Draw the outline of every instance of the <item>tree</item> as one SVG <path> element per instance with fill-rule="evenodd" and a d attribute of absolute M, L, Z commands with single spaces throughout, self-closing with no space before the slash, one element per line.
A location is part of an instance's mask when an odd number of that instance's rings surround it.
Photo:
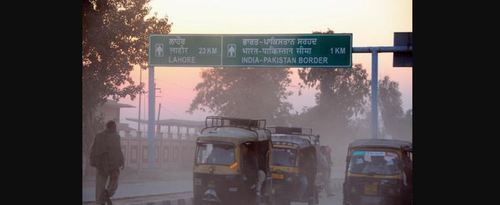
<path fill-rule="evenodd" d="M 412 141 L 413 137 L 412 134 L 412 109 L 410 109 L 406 111 L 405 115 L 404 115 L 399 123 L 400 126 L 398 128 L 398 133 L 396 137 L 398 139 L 406 140 L 408 141 Z"/>
<path fill-rule="evenodd" d="M 299 76 L 304 83 L 301 87 L 307 86 L 319 90 L 315 97 L 317 105 L 300 114 L 300 126 L 313 128 L 313 132 L 321 135 L 321 143 L 329 146 L 333 149 L 334 163 L 335 169 L 340 169 L 340 167 L 345 167 L 345 154 L 347 151 L 348 144 L 354 140 L 356 134 L 361 135 L 365 133 L 366 129 L 355 123 L 355 119 L 365 113 L 366 103 L 368 99 L 370 82 L 366 71 L 359 63 L 350 68 L 306 68 L 299 70 Z"/>
<path fill-rule="evenodd" d="M 301 114 L 302 124 L 312 127 L 316 127 L 320 131 L 332 133 L 333 129 L 338 135 L 342 135 L 349 131 L 349 124 L 350 118 L 354 117 L 364 112 L 364 107 L 369 91 L 369 84 L 367 72 L 363 69 L 361 64 L 357 64 L 350 68 L 304 68 L 299 70 L 299 76 L 304 84 L 300 84 L 302 88 L 306 86 L 310 87 L 314 87 L 321 92 L 316 94 L 316 106 L 308 109 Z M 313 32 L 313 34 L 334 34 L 333 30 L 329 29 L 325 32 Z"/>
<path fill-rule="evenodd" d="M 271 123 L 276 123 L 288 116 L 292 106 L 290 103 L 286 102 L 287 97 L 293 93 L 285 89 L 291 82 L 288 76 L 292 73 L 286 68 L 212 68 L 214 69 L 203 70 L 201 74 L 203 81 L 197 84 L 195 88 L 197 95 L 193 100 L 187 112 L 191 113 L 195 110 L 210 111 L 220 115 L 234 117 L 261 119 L 266 119 Z"/>
<path fill-rule="evenodd" d="M 89 149 L 96 131 L 97 119 L 95 115 L 96 108 L 110 97 L 116 100 L 128 96 L 132 99 L 142 90 L 143 85 L 136 85 L 129 75 L 134 65 L 138 65 L 142 69 L 146 68 L 148 49 L 148 36 L 153 33 L 160 33 L 165 34 L 170 32 L 171 25 L 166 18 L 159 18 L 155 15 L 147 17 L 150 11 L 148 4 L 150 0 L 83 0 L 82 9 L 82 89 L 83 145 L 84 158 L 88 155 Z"/>
<path fill-rule="evenodd" d="M 403 111 L 402 106 L 401 93 L 399 90 L 399 85 L 397 82 L 391 81 L 389 77 L 385 75 L 384 79 L 379 81 L 379 86 L 378 90 L 379 94 L 379 99 L 381 114 L 385 130 L 385 132 L 389 134 L 394 137 L 398 135 L 398 129 L 402 117 L 403 119 Z"/>
<path fill-rule="evenodd" d="M 359 64 L 355 64 L 352 68 L 347 69 L 319 68 L 304 68 L 299 71 L 299 76 L 304 84 L 300 86 L 314 87 L 320 91 L 316 96 L 316 106 L 308 110 L 302 114 L 304 122 L 308 122 L 309 126 L 316 126 L 321 125 L 319 129 L 325 132 L 329 130 L 330 132 L 334 130 L 339 134 L 345 134 L 349 129 L 349 122 L 352 117 L 363 114 L 366 101 L 369 91 L 369 83 L 367 71 Z"/>

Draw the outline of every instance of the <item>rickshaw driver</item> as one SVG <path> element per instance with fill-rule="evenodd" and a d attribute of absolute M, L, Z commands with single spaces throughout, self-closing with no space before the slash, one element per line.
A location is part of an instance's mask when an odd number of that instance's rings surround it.
<path fill-rule="evenodd" d="M 253 149 L 249 145 L 245 144 L 241 147 L 241 152 L 242 154 L 244 166 L 244 175 L 250 183 L 251 184 L 249 188 L 252 189 L 256 188 L 256 192 L 257 196 L 260 196 L 261 194 L 262 185 L 265 179 L 265 173 L 262 169 L 258 169 L 258 164 L 254 157 L 248 157 L 256 154 Z M 252 183 L 255 182 L 255 184 Z"/>
<path fill-rule="evenodd" d="M 319 166 L 319 172 L 322 172 L 321 179 L 319 179 L 325 183 L 324 186 L 327 196 L 334 196 L 330 183 L 331 164 L 331 160 L 328 159 L 328 152 L 327 152 L 325 147 L 321 147 L 320 150 L 319 158 L 318 162 Z"/>
<path fill-rule="evenodd" d="M 298 194 L 299 198 L 303 199 L 305 197 L 308 185 L 309 185 L 308 180 L 307 171 L 307 167 L 308 169 L 310 165 L 306 159 L 306 154 L 303 152 L 299 152 L 299 167 L 302 171 L 299 174 L 299 187 Z"/>

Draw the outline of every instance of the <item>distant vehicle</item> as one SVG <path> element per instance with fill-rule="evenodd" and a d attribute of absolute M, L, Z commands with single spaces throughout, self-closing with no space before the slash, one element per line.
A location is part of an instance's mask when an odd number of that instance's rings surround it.
<path fill-rule="evenodd" d="M 272 187 L 270 163 L 271 163 L 271 133 L 265 127 L 267 121 L 263 120 L 240 119 L 216 116 L 209 116 L 205 120 L 206 127 L 201 130 L 201 135 L 197 138 L 193 174 L 193 185 L 194 205 L 209 204 L 225 204 L 229 205 L 242 204 L 268 204 L 272 203 L 271 191 Z M 259 193 L 259 179 L 263 182 Z"/>
<path fill-rule="evenodd" d="M 412 144 L 406 141 L 382 139 L 361 139 L 353 142 L 349 145 L 346 162 L 345 180 L 343 186 L 343 205 L 371 204 L 390 205 L 408 205 L 412 204 L 413 193 L 412 190 L 413 185 L 412 174 Z"/>
<path fill-rule="evenodd" d="M 319 135 L 312 135 L 312 129 L 295 128 L 287 127 L 270 127 L 272 134 L 272 170 L 273 188 L 275 196 L 275 202 L 279 205 L 284 204 L 289 205 L 292 201 L 297 202 L 305 202 L 311 205 L 319 203 L 318 196 L 318 187 L 316 186 L 317 164 L 319 144 Z M 300 188 L 306 183 L 303 196 L 300 196 Z"/>

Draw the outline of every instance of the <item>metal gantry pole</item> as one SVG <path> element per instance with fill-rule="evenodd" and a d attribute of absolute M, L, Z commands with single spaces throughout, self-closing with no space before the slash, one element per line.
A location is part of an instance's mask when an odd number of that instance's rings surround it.
<path fill-rule="evenodd" d="M 412 46 L 380 46 L 376 47 L 353 47 L 353 53 L 372 53 L 372 66 L 371 99 L 371 111 L 372 115 L 371 119 L 372 125 L 372 138 L 376 139 L 378 136 L 379 127 L 378 122 L 378 53 L 383 52 L 401 52 L 412 51 Z"/>
<path fill-rule="evenodd" d="M 377 137 L 378 139 L 378 53 L 376 49 L 372 49 L 372 69 L 371 96 L 372 121 L 372 138 L 376 139 Z"/>
<path fill-rule="evenodd" d="M 154 79 L 154 66 L 149 66 L 148 71 L 149 69 L 148 78 L 148 85 L 149 89 L 148 92 L 149 99 L 148 104 L 149 102 L 148 111 L 148 125 L 147 129 L 148 139 L 148 160 L 149 168 L 154 168 L 155 166 L 155 156 L 154 148 L 155 150 L 154 141 L 154 130 L 155 118 L 154 120 L 155 112 L 155 89 L 154 84 L 155 86 Z"/>

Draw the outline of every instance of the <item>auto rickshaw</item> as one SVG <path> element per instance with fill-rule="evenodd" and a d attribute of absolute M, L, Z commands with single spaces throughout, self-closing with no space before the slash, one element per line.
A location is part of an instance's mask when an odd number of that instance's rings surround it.
<path fill-rule="evenodd" d="M 312 135 L 312 129 L 308 129 L 289 127 L 270 127 L 272 134 L 272 164 L 271 164 L 273 184 L 273 191 L 276 204 L 284 204 L 289 205 L 292 201 L 297 202 L 305 202 L 311 205 L 319 203 L 316 183 L 317 165 L 317 149 L 319 146 L 319 135 Z"/>
<path fill-rule="evenodd" d="M 214 204 L 225 204 L 229 205 L 240 204 L 270 204 L 272 200 L 271 193 L 272 184 L 270 164 L 271 154 L 271 132 L 265 128 L 266 120 L 261 120 L 241 119 L 216 116 L 208 116 L 205 121 L 205 125 L 196 141 L 196 147 L 193 171 L 193 192 L 195 205 Z"/>
<path fill-rule="evenodd" d="M 343 186 L 343 205 L 371 204 L 392 205 L 408 205 L 412 204 L 413 193 L 412 190 L 413 185 L 412 174 L 412 146 L 411 142 L 398 140 L 380 139 L 361 139 L 353 142 L 349 145 L 346 162 L 345 180 Z"/>

